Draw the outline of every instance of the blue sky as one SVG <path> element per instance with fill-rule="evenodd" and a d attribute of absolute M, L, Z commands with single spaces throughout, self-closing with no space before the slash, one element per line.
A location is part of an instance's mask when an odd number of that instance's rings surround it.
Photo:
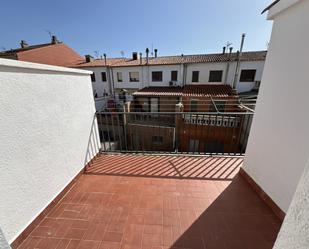
<path fill-rule="evenodd" d="M 260 50 L 265 49 L 270 36 L 272 22 L 266 20 L 265 14 L 261 15 L 261 10 L 269 4 L 272 0 L 108 0 L 52 0 L 29 0 L 25 1 L 11 0 L 1 0 L 0 33 L 0 50 L 18 47 L 21 39 L 25 40 L 30 44 L 44 43 L 49 41 L 48 30 L 57 35 L 59 39 L 70 46 L 82 55 L 87 54 L 94 54 L 94 50 L 101 54 L 106 53 L 108 57 L 120 57 L 120 51 L 124 51 L 126 56 L 130 56 L 132 51 L 145 52 L 146 47 L 158 49 L 159 55 L 187 54 L 220 52 L 227 41 L 232 42 L 234 48 L 238 49 L 242 32 L 246 34 L 244 50 Z"/>

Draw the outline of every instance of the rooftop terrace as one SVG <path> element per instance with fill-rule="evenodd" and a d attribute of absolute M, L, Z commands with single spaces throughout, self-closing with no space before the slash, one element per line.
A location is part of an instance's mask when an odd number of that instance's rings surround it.
<path fill-rule="evenodd" d="M 149 249 L 186 248 L 209 249 L 216 248 L 225 249 L 240 248 L 261 249 L 272 248 L 281 224 L 279 220 L 257 195 L 237 172 L 242 163 L 242 157 L 151 156 L 132 155 L 101 155 L 94 160 L 62 200 L 50 211 L 22 244 L 19 248 L 31 248 L 58 249 L 62 248 L 125 249 Z"/>

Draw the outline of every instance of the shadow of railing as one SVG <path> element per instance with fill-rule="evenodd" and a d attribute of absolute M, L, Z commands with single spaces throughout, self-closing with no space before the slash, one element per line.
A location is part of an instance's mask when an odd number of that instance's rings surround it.
<path fill-rule="evenodd" d="M 86 151 L 84 163 L 85 169 L 91 165 L 96 157 L 98 157 L 98 156 L 100 152 L 101 146 L 98 128 L 97 118 L 95 114 L 94 116 L 91 125 L 89 137 Z"/>
<path fill-rule="evenodd" d="M 237 173 L 243 161 L 243 157 L 239 157 L 191 156 L 177 156 L 163 155 L 159 156 L 155 155 L 131 155 L 117 154 L 113 155 L 109 154 L 100 154 L 87 169 L 86 173 L 93 174 L 115 175 L 122 176 L 147 177 L 172 178 L 207 180 L 231 180 Z"/>
<path fill-rule="evenodd" d="M 163 243 L 166 248 L 189 248 L 193 249 L 210 248 L 234 248 L 267 249 L 272 248 L 280 228 L 281 222 L 270 209 L 253 191 L 247 183 L 243 180 L 241 176 L 236 175 L 233 180 L 222 192 L 216 199 L 211 202 L 209 206 L 202 210 L 197 211 L 197 218 L 189 220 L 180 216 L 180 227 L 166 227 L 162 229 L 171 229 L 171 234 Z"/>

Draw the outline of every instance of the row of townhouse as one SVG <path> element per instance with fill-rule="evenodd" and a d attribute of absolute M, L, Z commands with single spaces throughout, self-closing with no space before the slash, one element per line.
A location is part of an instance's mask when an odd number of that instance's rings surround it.
<path fill-rule="evenodd" d="M 85 62 L 79 64 L 76 67 L 82 68 L 93 71 L 92 80 L 94 96 L 97 102 L 101 102 L 103 105 L 105 99 L 109 96 L 121 101 L 124 100 L 129 101 L 133 100 L 133 93 L 141 89 L 148 87 L 182 87 L 186 85 L 215 85 L 220 84 L 229 85 L 237 90 L 238 93 L 247 92 L 258 89 L 262 75 L 267 51 L 257 51 L 243 52 L 240 57 L 238 62 L 238 53 L 225 53 L 225 48 L 221 54 L 205 54 L 170 56 L 157 56 L 157 51 L 155 57 L 142 57 L 141 53 L 134 52 L 131 58 L 114 58 L 94 59 L 87 54 Z M 102 110 L 103 106 L 98 105 L 97 109 Z M 237 75 L 237 62 L 239 65 L 239 70 Z"/>
<path fill-rule="evenodd" d="M 93 73 L 91 77 L 96 108 L 99 112 L 109 107 L 108 100 L 115 100 L 119 102 L 131 101 L 136 91 L 148 87 L 183 87 L 187 85 L 229 85 L 238 91 L 237 93 L 248 92 L 258 88 L 262 75 L 267 51 L 254 51 L 244 52 L 240 55 L 237 53 L 233 53 L 231 49 L 227 53 L 225 47 L 221 53 L 213 54 L 180 55 L 174 56 L 158 56 L 158 51 L 155 50 L 155 57 L 149 57 L 149 50 L 146 48 L 146 56 L 142 57 L 142 53 L 133 52 L 131 58 L 110 58 L 94 59 L 86 54 L 85 59 L 64 43 L 58 40 L 56 36 L 53 36 L 50 43 L 31 45 L 27 44 L 23 39 L 20 44 L 20 48 L 0 52 L 0 57 L 5 58 L 60 66 L 80 68 L 92 71 Z M 235 70 L 239 64 L 239 70 Z"/>

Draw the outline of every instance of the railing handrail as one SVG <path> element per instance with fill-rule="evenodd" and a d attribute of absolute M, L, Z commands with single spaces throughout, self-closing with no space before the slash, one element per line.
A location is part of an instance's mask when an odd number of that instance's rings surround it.
<path fill-rule="evenodd" d="M 137 114 L 144 115 L 149 115 L 153 114 L 160 115 L 184 115 L 182 114 L 191 115 L 254 115 L 254 113 L 250 112 L 107 112 L 97 111 L 96 114 L 105 114 L 103 115 L 112 114 L 126 114 L 139 115 Z"/>

